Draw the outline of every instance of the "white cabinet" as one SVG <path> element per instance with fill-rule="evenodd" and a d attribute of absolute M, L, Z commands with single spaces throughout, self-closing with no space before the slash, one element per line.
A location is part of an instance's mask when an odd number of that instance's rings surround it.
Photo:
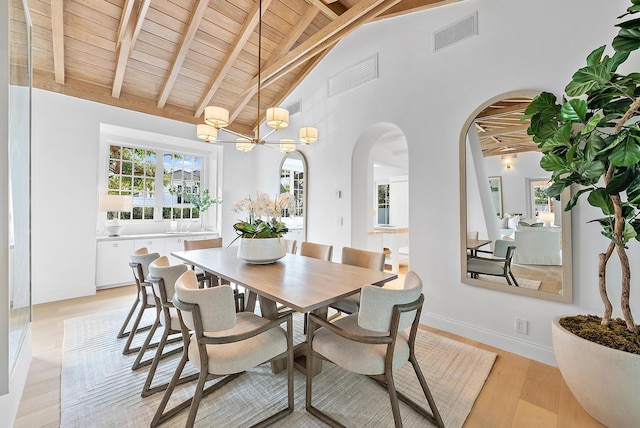
<path fill-rule="evenodd" d="M 134 239 L 133 244 L 134 251 L 144 247 L 148 249 L 148 253 L 158 253 L 162 256 L 165 252 L 165 238 L 153 237 L 154 238 L 149 237 L 151 238 Z"/>
<path fill-rule="evenodd" d="M 120 240 L 118 241 L 103 241 L 97 243 L 96 280 L 96 287 L 100 288 L 134 283 L 132 270 L 129 266 L 129 256 L 133 253 L 134 249 L 132 240 Z"/>
<path fill-rule="evenodd" d="M 146 247 L 149 253 L 157 253 L 168 256 L 171 264 L 182 263 L 179 259 L 173 258 L 170 253 L 176 251 L 181 251 L 185 248 L 183 243 L 185 239 L 194 240 L 214 238 L 218 236 L 217 233 L 202 234 L 198 233 L 193 233 L 184 235 L 166 234 L 124 236 L 116 238 L 110 237 L 98 238 L 96 257 L 96 288 L 107 288 L 134 283 L 133 274 L 129 264 L 130 255 L 139 248 Z"/>

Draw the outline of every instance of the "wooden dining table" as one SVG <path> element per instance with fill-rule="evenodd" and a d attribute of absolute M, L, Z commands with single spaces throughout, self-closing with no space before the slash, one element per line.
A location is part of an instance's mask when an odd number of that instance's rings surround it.
<path fill-rule="evenodd" d="M 254 311 L 255 295 L 259 300 L 262 317 L 275 320 L 278 316 L 278 303 L 301 313 L 311 312 L 326 318 L 329 304 L 358 293 L 364 285 L 381 285 L 397 278 L 396 274 L 287 253 L 281 260 L 267 264 L 251 264 L 237 257 L 237 247 L 228 247 L 172 252 L 173 256 L 213 274 L 243 287 L 249 291 L 247 302 L 247 311 Z M 307 369 L 305 364 L 306 344 L 296 345 L 297 367 L 301 369 Z M 286 360 L 272 363 L 272 369 L 276 372 L 286 369 Z M 315 375 L 321 371 L 320 359 L 311 370 Z"/>

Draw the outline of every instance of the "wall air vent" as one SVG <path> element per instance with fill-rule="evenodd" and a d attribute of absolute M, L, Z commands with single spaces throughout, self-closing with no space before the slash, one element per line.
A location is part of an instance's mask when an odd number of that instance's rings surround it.
<path fill-rule="evenodd" d="M 478 14 L 477 12 L 458 21 L 453 24 L 446 27 L 433 33 L 434 48 L 434 52 L 438 52 L 440 50 L 478 34 Z"/>
<path fill-rule="evenodd" d="M 301 100 L 299 100 L 287 106 L 286 108 L 291 116 L 297 113 L 301 112 L 302 108 L 302 104 Z"/>
<path fill-rule="evenodd" d="M 333 76 L 328 79 L 328 97 L 332 97 L 353 89 L 370 81 L 378 78 L 378 55 L 376 54 L 368 58 Z"/>

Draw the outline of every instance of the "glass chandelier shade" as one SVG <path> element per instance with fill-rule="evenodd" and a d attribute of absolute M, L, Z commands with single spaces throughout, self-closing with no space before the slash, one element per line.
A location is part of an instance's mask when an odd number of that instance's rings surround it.
<path fill-rule="evenodd" d="M 318 129 L 314 127 L 306 126 L 299 129 L 299 137 L 300 141 L 307 145 L 318 141 Z"/>
<path fill-rule="evenodd" d="M 289 153 L 296 150 L 296 143 L 294 139 L 281 139 L 279 145 L 279 150 L 285 153 Z"/>
<path fill-rule="evenodd" d="M 251 151 L 255 146 L 255 145 L 250 139 L 241 137 L 236 139 L 236 149 L 241 151 L 245 153 Z"/>
<path fill-rule="evenodd" d="M 206 106 L 204 114 L 204 119 L 205 123 L 217 129 L 223 128 L 229 125 L 229 111 L 224 108 L 216 106 Z"/>
<path fill-rule="evenodd" d="M 282 108 L 273 107 L 266 110 L 266 124 L 270 127 L 276 130 L 282 129 L 287 127 L 289 123 L 289 110 Z"/>

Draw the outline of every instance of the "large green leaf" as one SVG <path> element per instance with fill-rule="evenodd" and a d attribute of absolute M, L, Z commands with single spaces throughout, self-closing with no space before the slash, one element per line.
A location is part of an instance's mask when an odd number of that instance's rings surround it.
<path fill-rule="evenodd" d="M 586 143 L 583 151 L 587 160 L 593 160 L 598 154 L 604 148 L 606 144 L 603 138 L 596 134 L 592 134 L 589 138 Z"/>
<path fill-rule="evenodd" d="M 602 86 L 608 82 L 612 75 L 605 64 L 599 64 L 599 65 L 583 67 L 573 74 L 572 81 L 566 86 L 565 90 L 566 94 L 571 97 L 576 97 L 586 93 L 594 89 Z"/>
<path fill-rule="evenodd" d="M 523 118 L 526 119 L 532 116 L 537 113 L 541 113 L 547 111 L 557 112 L 559 109 L 556 103 L 556 97 L 554 94 L 547 92 L 542 92 L 532 100 L 525 110 Z"/>
<path fill-rule="evenodd" d="M 588 120 L 585 126 L 581 129 L 580 133 L 584 135 L 585 135 L 593 131 L 598 125 L 601 119 L 601 117 L 596 113 Z"/>
<path fill-rule="evenodd" d="M 627 198 L 628 202 L 636 206 L 640 206 L 640 175 L 635 177 L 633 182 L 628 186 L 627 191 Z"/>
<path fill-rule="evenodd" d="M 627 189 L 627 188 L 633 181 L 636 177 L 636 172 L 634 168 L 628 168 L 626 170 L 614 175 L 609 183 L 606 187 L 607 193 L 611 195 L 619 193 Z"/>
<path fill-rule="evenodd" d="M 610 162 L 614 165 L 620 167 L 625 167 L 640 163 L 640 147 L 633 136 L 628 135 L 627 138 L 612 151 L 609 157 Z"/>
<path fill-rule="evenodd" d="M 557 181 L 552 184 L 546 189 L 546 193 L 549 197 L 554 198 L 559 197 L 564 189 L 565 189 L 567 185 L 568 184 L 562 181 Z"/>
<path fill-rule="evenodd" d="M 544 155 L 540 161 L 540 166 L 546 171 L 551 171 L 562 170 L 566 169 L 566 164 L 565 160 L 561 157 L 555 154 L 548 154 Z"/>
<path fill-rule="evenodd" d="M 612 46 L 616 51 L 625 52 L 629 52 L 637 50 L 640 46 L 640 38 L 637 33 L 637 32 L 631 29 L 621 28 L 621 29 L 617 36 L 613 39 Z"/>
<path fill-rule="evenodd" d="M 586 61 L 586 62 L 588 66 L 593 66 L 598 64 L 601 62 L 602 56 L 607 45 L 603 45 L 593 51 L 587 56 Z"/>
<path fill-rule="evenodd" d="M 584 188 L 575 193 L 571 198 L 567 205 L 564 211 L 568 211 L 572 209 L 577 203 L 580 196 L 585 193 L 591 191 L 591 189 L 589 188 Z"/>
<path fill-rule="evenodd" d="M 623 242 L 626 243 L 630 241 L 632 239 L 636 238 L 637 234 L 636 230 L 634 228 L 630 223 L 625 221 L 623 232 Z"/>
<path fill-rule="evenodd" d="M 592 161 L 587 161 L 580 165 L 578 169 L 581 175 L 589 180 L 590 183 L 598 182 L 602 175 L 604 174 L 605 168 L 603 163 L 597 160 Z"/>
<path fill-rule="evenodd" d="M 587 106 L 587 102 L 584 100 L 575 98 L 564 103 L 561 109 L 561 114 L 560 116 L 562 119 L 574 122 L 583 122 L 586 120 Z"/>
<path fill-rule="evenodd" d="M 609 196 L 604 188 L 597 188 L 590 193 L 587 199 L 590 205 L 600 208 L 605 215 L 614 215 L 614 206 Z"/>

